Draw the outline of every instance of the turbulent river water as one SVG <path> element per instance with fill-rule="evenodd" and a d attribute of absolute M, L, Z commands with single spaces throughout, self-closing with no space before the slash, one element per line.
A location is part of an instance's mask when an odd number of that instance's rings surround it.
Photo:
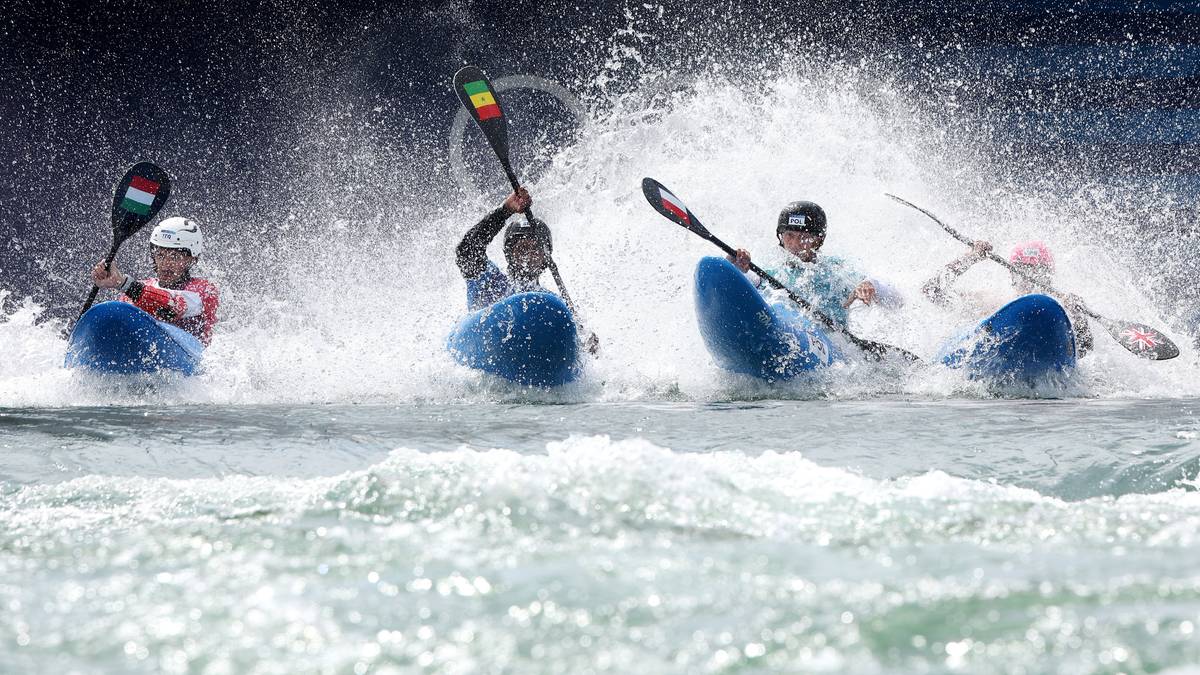
<path fill-rule="evenodd" d="M 1153 672 L 1200 661 L 1200 496 L 1194 483 L 1200 464 L 1200 400 L 1159 401 L 772 401 L 657 403 L 101 407 L 0 409 L 4 469 L 0 474 L 0 670 L 8 672 L 362 671 L 559 672 Z"/>
<path fill-rule="evenodd" d="M 493 205 L 495 196 L 441 195 L 420 223 L 348 222 L 336 216 L 282 225 L 276 241 L 256 241 L 246 229 L 214 222 L 201 272 L 222 285 L 222 320 L 202 374 L 187 381 L 129 381 L 65 371 L 61 325 L 32 300 L 6 296 L 0 323 L 0 672 L 882 672 L 1185 672 L 1200 659 L 1200 415 L 1200 366 L 1176 308 L 1128 264 L 1138 253 L 1109 245 L 1098 226 L 1120 212 L 1119 195 L 1055 200 L 992 185 L 986 168 L 949 146 L 893 93 L 854 74 L 766 76 L 749 86 L 710 74 L 682 82 L 663 77 L 589 107 L 587 128 L 530 183 L 540 216 L 553 224 L 556 260 L 602 349 L 580 383 L 552 393 L 514 389 L 453 364 L 442 345 L 465 300 L 451 251 L 458 236 Z M 993 391 L 940 367 L 887 372 L 860 364 L 797 385 L 759 385 L 722 373 L 707 355 L 692 311 L 691 276 L 696 260 L 714 249 L 654 214 L 639 194 L 643 175 L 668 183 L 718 236 L 768 259 L 780 205 L 801 197 L 820 201 L 831 217 L 827 249 L 892 282 L 909 300 L 901 311 L 854 310 L 853 329 L 929 357 L 943 338 L 981 316 L 940 310 L 921 299 L 920 284 L 964 249 L 925 218 L 884 198 L 888 190 L 936 210 L 966 232 L 1004 246 L 1036 236 L 1056 249 L 1059 283 L 1104 313 L 1163 327 L 1184 349 L 1180 359 L 1159 363 L 1137 360 L 1098 330 L 1097 348 L 1066 383 L 1035 391 Z M 981 264 L 961 280 L 961 288 L 1004 293 L 1007 280 L 1000 268 Z M 121 263 L 136 270 L 144 254 L 125 252 Z M 82 297 L 87 259 L 75 265 Z"/>

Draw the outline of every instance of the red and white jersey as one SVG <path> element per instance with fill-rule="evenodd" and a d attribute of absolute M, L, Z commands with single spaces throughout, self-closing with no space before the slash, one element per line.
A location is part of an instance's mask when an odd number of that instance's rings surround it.
<path fill-rule="evenodd" d="M 218 288 L 208 280 L 189 277 L 183 284 L 175 288 L 161 288 L 156 278 L 145 279 L 140 282 L 143 287 L 135 300 L 128 295 L 122 295 L 120 300 L 134 305 L 153 315 L 156 319 L 176 325 L 194 335 L 206 346 L 210 344 L 213 328 L 217 322 L 216 316 L 219 303 Z"/>

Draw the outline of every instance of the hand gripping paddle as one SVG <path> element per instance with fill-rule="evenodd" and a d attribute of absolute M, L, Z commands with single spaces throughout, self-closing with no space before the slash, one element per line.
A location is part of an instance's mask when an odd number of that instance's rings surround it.
<path fill-rule="evenodd" d="M 150 162 L 139 162 L 130 169 L 116 186 L 111 216 L 112 238 L 110 249 L 105 259 L 105 269 L 110 267 L 121 245 L 130 237 L 152 220 L 168 199 L 170 192 L 170 180 L 165 170 Z M 92 306 L 99 289 L 94 284 L 80 312 L 79 318 Z"/>
<path fill-rule="evenodd" d="M 736 255 L 736 251 L 709 231 L 692 213 L 683 202 L 664 186 L 652 178 L 647 177 L 642 180 L 643 194 L 654 209 L 668 219 L 702 238 L 711 242 L 730 255 Z M 785 292 L 790 299 L 819 320 L 830 329 L 841 333 L 854 345 L 877 360 L 891 354 L 898 354 L 913 363 L 920 363 L 921 359 L 912 353 L 897 347 L 860 338 L 852 334 L 844 327 L 835 322 L 789 288 L 756 265 L 751 263 L 749 268 L 774 287 Z"/>
<path fill-rule="evenodd" d="M 1165 360 L 1178 357 L 1180 352 L 1177 346 L 1159 331 L 1146 325 L 1127 321 L 1108 319 L 1083 306 L 1083 312 L 1099 323 L 1113 339 L 1126 349 L 1137 356 L 1151 360 Z M 973 246 L 974 242 L 952 228 L 931 212 L 891 193 L 884 193 L 887 197 L 916 210 L 927 216 L 954 238 L 969 246 Z M 1043 290 L 1055 295 L 1061 295 L 1058 291 L 1029 275 L 994 253 L 990 252 L 985 256 L 1024 278 Z"/>
<path fill-rule="evenodd" d="M 454 76 L 454 89 L 461 103 L 476 122 L 495 153 L 514 191 L 518 190 L 520 186 L 518 179 L 511 166 L 509 154 L 507 121 L 494 90 L 483 72 L 477 66 L 469 65 L 460 69 Z M 566 288 L 556 264 L 549 251 L 545 251 L 547 265 L 564 300 L 577 322 L 581 319 Z M 599 342 L 593 333 L 586 341 L 589 350 L 594 354 Z M 528 207 L 524 213 L 529 220 L 535 217 L 532 212 Z"/>

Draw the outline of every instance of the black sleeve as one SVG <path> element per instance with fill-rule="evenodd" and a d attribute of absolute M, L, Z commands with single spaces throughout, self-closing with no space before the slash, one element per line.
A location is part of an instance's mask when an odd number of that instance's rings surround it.
<path fill-rule="evenodd" d="M 132 280 L 128 289 L 123 293 L 128 297 L 135 302 L 140 299 L 145 287 L 143 283 L 137 280 Z"/>
<path fill-rule="evenodd" d="M 456 248 L 456 261 L 464 278 L 468 279 L 474 279 L 484 272 L 487 266 L 486 248 L 502 229 L 507 219 L 513 213 L 504 207 L 500 207 L 491 212 L 471 228 L 467 232 Z"/>
<path fill-rule="evenodd" d="M 945 306 L 948 301 L 945 287 L 947 281 L 943 279 L 944 273 L 939 274 L 925 282 L 921 287 L 922 292 L 932 303 Z"/>
<path fill-rule="evenodd" d="M 949 263 L 936 275 L 921 286 L 922 293 L 933 303 L 944 306 L 948 304 L 949 300 L 947 292 L 950 285 L 976 263 L 979 259 L 973 258 L 970 253 Z"/>
<path fill-rule="evenodd" d="M 1081 357 L 1090 352 L 1094 346 L 1094 339 L 1087 316 L 1081 312 L 1070 315 L 1076 340 L 1076 347 L 1077 355 Z"/>

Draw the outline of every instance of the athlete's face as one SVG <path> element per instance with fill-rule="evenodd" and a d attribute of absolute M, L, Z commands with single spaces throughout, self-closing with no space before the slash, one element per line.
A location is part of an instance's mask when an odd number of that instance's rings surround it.
<path fill-rule="evenodd" d="M 168 284 L 178 281 L 190 268 L 196 259 L 185 249 L 180 249 L 152 246 L 151 255 L 156 276 L 160 283 Z"/>
<path fill-rule="evenodd" d="M 547 267 L 545 253 L 540 242 L 534 238 L 523 238 L 515 241 L 510 249 L 508 260 L 509 270 L 511 274 L 523 281 L 536 280 Z"/>
<path fill-rule="evenodd" d="M 818 249 L 823 245 L 824 237 L 809 232 L 786 230 L 780 236 L 781 245 L 789 252 L 807 263 L 815 260 Z"/>

